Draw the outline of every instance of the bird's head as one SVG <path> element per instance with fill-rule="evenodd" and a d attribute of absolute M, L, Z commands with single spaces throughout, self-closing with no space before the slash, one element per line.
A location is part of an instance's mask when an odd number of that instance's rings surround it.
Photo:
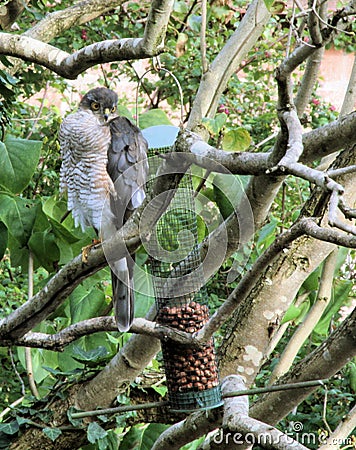
<path fill-rule="evenodd" d="M 107 88 L 103 87 L 99 87 L 91 90 L 86 93 L 79 104 L 79 108 L 86 110 L 90 110 L 98 119 L 100 123 L 104 124 L 116 116 L 118 98 L 117 94 L 113 91 Z"/>

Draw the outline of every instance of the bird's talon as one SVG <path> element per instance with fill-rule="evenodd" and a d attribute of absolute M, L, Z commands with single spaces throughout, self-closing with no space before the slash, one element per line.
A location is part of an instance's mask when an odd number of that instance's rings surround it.
<path fill-rule="evenodd" d="M 98 239 L 93 239 L 91 244 L 88 245 L 82 248 L 82 261 L 83 263 L 87 263 L 88 259 L 88 256 L 92 248 L 96 245 L 100 244 L 102 240 Z"/>

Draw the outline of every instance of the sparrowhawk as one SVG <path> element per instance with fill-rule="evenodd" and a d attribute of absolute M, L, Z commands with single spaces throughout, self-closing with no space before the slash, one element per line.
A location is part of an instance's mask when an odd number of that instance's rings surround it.
<path fill-rule="evenodd" d="M 67 192 L 68 200 L 68 210 L 72 212 L 76 227 L 80 225 L 83 230 L 88 226 L 94 227 L 102 240 L 108 239 L 121 227 L 132 211 L 142 204 L 145 197 L 144 187 L 148 172 L 147 157 L 147 143 L 139 129 L 126 118 L 116 115 L 118 96 L 114 91 L 101 87 L 90 90 L 81 100 L 77 111 L 67 116 L 62 122 L 59 133 L 62 161 L 60 173 L 60 192 Z M 133 258 L 127 257 L 111 264 L 112 289 L 116 321 L 120 331 L 127 331 L 132 323 L 134 311 L 133 276 Z"/>

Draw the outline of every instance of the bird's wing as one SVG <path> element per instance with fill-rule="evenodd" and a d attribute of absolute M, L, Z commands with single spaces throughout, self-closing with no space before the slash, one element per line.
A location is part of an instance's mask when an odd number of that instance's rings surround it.
<path fill-rule="evenodd" d="M 148 145 L 140 130 L 125 117 L 117 117 L 110 122 L 111 137 L 111 144 L 108 150 L 108 163 L 107 168 L 109 175 L 115 184 L 116 198 L 112 202 L 111 208 L 115 216 L 122 223 L 117 223 L 118 227 L 122 225 L 133 210 L 141 205 L 145 197 L 145 185 L 148 173 L 147 152 Z"/>
<path fill-rule="evenodd" d="M 110 196 L 110 212 L 113 219 L 110 227 L 120 228 L 133 210 L 141 205 L 145 197 L 145 184 L 148 172 L 147 153 L 147 143 L 139 129 L 124 117 L 117 117 L 110 122 L 111 138 L 111 143 L 108 150 L 108 156 L 107 171 L 115 185 L 115 194 Z M 130 255 L 111 264 L 113 298 L 116 321 L 120 331 L 126 331 L 130 328 L 134 315 L 134 296 L 133 273 L 134 260 Z"/>

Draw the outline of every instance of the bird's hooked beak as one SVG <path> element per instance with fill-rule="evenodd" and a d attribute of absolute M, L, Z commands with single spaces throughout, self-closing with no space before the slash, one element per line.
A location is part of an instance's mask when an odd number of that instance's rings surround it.
<path fill-rule="evenodd" d="M 105 108 L 104 111 L 104 115 L 105 121 L 109 121 L 108 120 L 110 114 L 110 110 L 109 108 Z"/>

